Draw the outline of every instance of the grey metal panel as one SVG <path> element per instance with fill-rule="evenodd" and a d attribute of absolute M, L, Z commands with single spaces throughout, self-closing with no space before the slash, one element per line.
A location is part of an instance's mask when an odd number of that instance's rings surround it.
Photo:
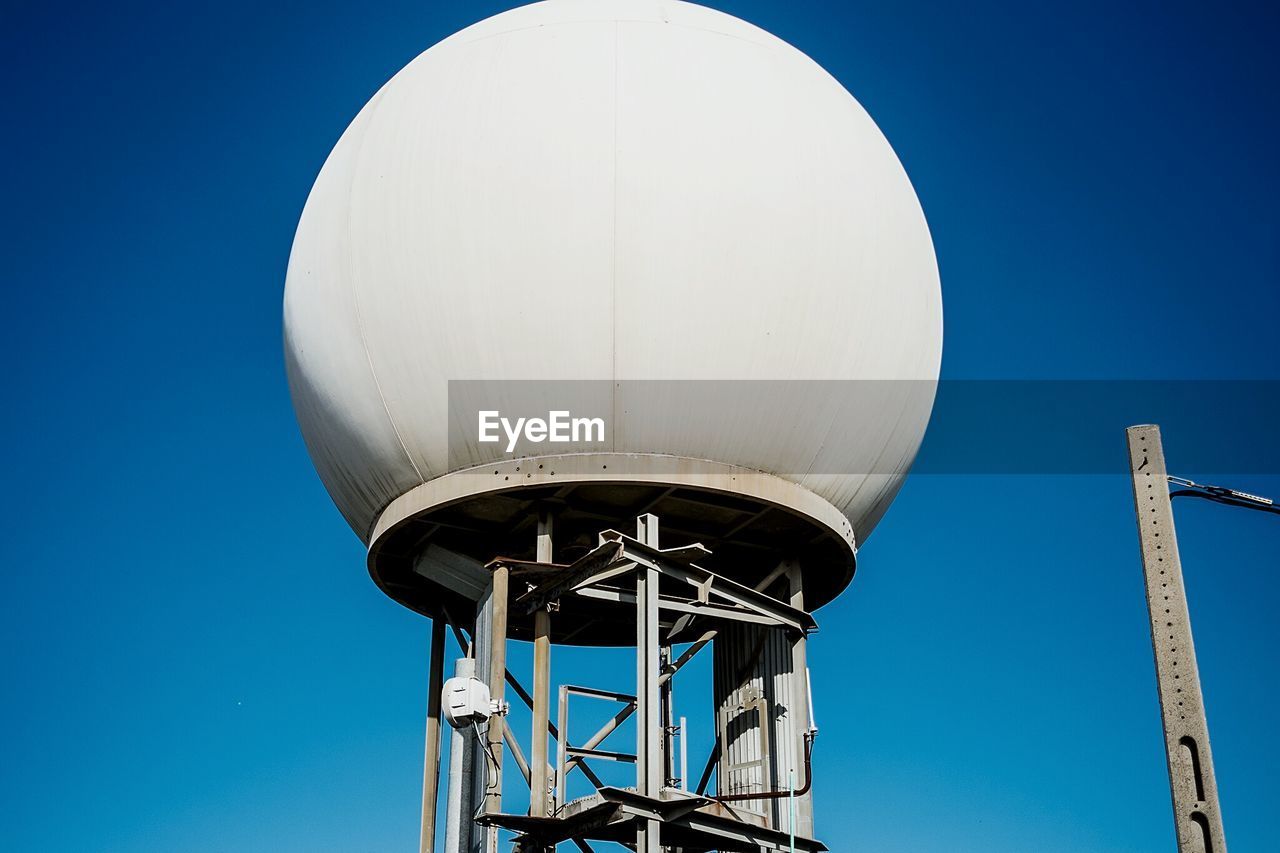
<path fill-rule="evenodd" d="M 717 773 L 719 794 L 734 794 L 785 790 L 789 782 L 789 770 L 794 770 L 797 787 L 804 783 L 802 736 L 807 726 L 805 671 L 795 669 L 792 642 L 783 630 L 735 623 L 724 627 L 714 641 L 714 695 L 721 732 L 728 730 L 729 738 L 722 741 Z M 766 815 L 773 828 L 787 830 L 787 799 L 747 800 L 733 805 Z M 798 798 L 797 833 L 807 837 L 812 835 L 812 811 L 808 794 Z M 767 738 L 761 738 L 759 712 L 741 710 L 744 702 L 758 696 L 764 698 Z M 762 765 L 730 769 L 762 760 Z"/>
<path fill-rule="evenodd" d="M 721 737 L 721 749 L 717 775 L 717 789 L 720 794 L 740 794 L 774 789 L 773 769 L 757 763 L 765 760 L 766 739 L 762 737 L 759 709 L 744 708 L 759 698 L 764 700 L 766 723 L 775 705 L 771 678 L 767 684 L 765 674 L 772 671 L 770 656 L 771 635 L 784 636 L 780 630 L 747 625 L 726 625 L 713 642 L 718 729 Z M 738 807 L 764 814 L 771 812 L 764 800 L 751 800 L 737 803 Z M 776 737 L 767 737 L 767 744 L 777 743 Z"/>
<path fill-rule="evenodd" d="M 454 552 L 434 544 L 429 544 L 416 559 L 414 567 L 415 573 L 435 581 L 473 601 L 479 601 L 489 584 L 489 575 L 480 562 L 464 555 Z"/>

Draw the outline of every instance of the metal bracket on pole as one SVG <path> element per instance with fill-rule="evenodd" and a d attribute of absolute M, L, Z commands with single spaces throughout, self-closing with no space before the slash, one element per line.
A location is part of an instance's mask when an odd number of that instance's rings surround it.
<path fill-rule="evenodd" d="M 1159 428 L 1155 425 L 1131 426 L 1127 431 L 1134 499 L 1136 507 L 1150 621 L 1179 853 L 1226 853 L 1226 849 L 1208 733 L 1168 487 L 1167 473 Z"/>

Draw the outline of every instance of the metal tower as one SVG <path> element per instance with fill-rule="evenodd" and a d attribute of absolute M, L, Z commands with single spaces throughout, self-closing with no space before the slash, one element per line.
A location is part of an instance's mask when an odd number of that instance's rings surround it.
<path fill-rule="evenodd" d="M 566 841 L 587 852 L 593 842 L 617 842 L 641 851 L 826 851 L 813 836 L 810 757 L 816 730 L 810 714 L 805 642 L 817 625 L 806 610 L 799 563 L 785 560 L 753 586 L 742 585 L 696 564 L 711 553 L 699 544 L 661 549 L 656 515 L 640 515 L 634 537 L 610 529 L 599 532 L 596 546 L 569 564 L 554 562 L 553 517 L 544 511 L 538 519 L 536 561 L 497 558 L 487 565 L 492 581 L 473 618 L 453 625 L 469 655 L 459 662 L 458 676 L 441 685 L 439 644 L 433 645 L 432 693 L 444 693 L 443 715 L 454 727 L 446 820 L 448 853 L 497 853 L 500 829 L 512 832 L 518 853 L 543 853 Z M 551 630 L 562 600 L 590 601 L 610 618 L 634 622 L 635 692 L 621 693 L 587 685 L 562 684 L 557 692 L 556 719 L 551 721 Z M 684 666 L 709 645 L 714 654 L 716 745 L 696 785 L 691 785 L 683 728 L 672 716 L 674 679 Z M 513 620 L 532 621 L 534 660 L 532 691 L 526 691 L 505 667 L 509 627 Z M 574 699 L 613 703 L 617 711 L 587 740 L 573 744 L 567 736 Z M 504 809 L 503 784 L 509 756 L 529 790 L 528 814 Z M 606 786 L 591 767 L 596 762 L 635 764 L 635 787 Z M 532 710 L 532 730 L 526 740 L 507 723 L 506 686 Z M 424 800 L 423 851 L 434 848 L 435 796 Z M 609 738 L 632 715 L 636 720 L 635 745 L 612 744 Z M 592 783 L 592 794 L 569 799 L 567 782 L 576 771 Z M 428 737 L 427 773 L 438 765 L 438 745 Z M 713 769 L 718 777 L 717 791 L 707 790 Z M 428 714 L 442 714 L 441 703 L 433 704 Z M 438 715 L 427 732 L 439 731 Z M 689 645 L 676 656 L 674 646 Z"/>

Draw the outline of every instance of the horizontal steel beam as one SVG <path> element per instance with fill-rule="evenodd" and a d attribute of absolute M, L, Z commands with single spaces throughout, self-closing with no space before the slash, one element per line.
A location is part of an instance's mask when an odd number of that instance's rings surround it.
<path fill-rule="evenodd" d="M 583 758 L 595 758 L 626 763 L 636 763 L 636 756 L 632 754 L 593 749 L 566 747 L 565 752 L 571 762 Z"/>
<path fill-rule="evenodd" d="M 745 608 L 800 633 L 806 633 L 816 630 L 817 624 L 812 615 L 750 587 L 738 583 L 694 564 L 671 559 L 666 553 L 616 531 L 606 531 L 600 534 L 602 540 L 622 542 L 624 557 L 674 578 L 681 579 L 699 589 L 700 598 L 714 594 L 737 606 Z"/>
<path fill-rule="evenodd" d="M 693 614 L 710 618 L 720 618 L 749 623 L 777 627 L 792 627 L 792 623 L 782 622 L 770 616 L 746 609 L 718 605 L 684 601 L 667 597 L 660 597 L 658 606 L 661 611 Z M 635 604 L 635 593 L 604 589 L 578 589 L 575 594 L 582 597 L 627 604 Z"/>
<path fill-rule="evenodd" d="M 598 791 L 605 801 L 617 804 L 624 814 L 640 820 L 658 820 L 670 826 L 681 827 L 751 849 L 770 850 L 788 850 L 793 843 L 795 850 L 807 853 L 825 853 L 827 847 L 819 841 L 798 836 L 791 838 L 787 832 L 757 826 L 732 818 L 699 811 L 710 802 L 705 798 L 693 797 L 670 800 L 657 799 L 622 789 L 607 787 Z"/>
<path fill-rule="evenodd" d="M 527 784 L 531 784 L 531 771 L 528 763 L 513 733 L 503 717 L 496 717 L 496 721 L 503 726 L 503 738 Z"/>
<path fill-rule="evenodd" d="M 578 584 L 603 570 L 617 560 L 623 548 L 622 543 L 606 542 L 577 560 L 569 566 L 561 569 L 552 578 L 517 598 L 517 603 L 526 614 L 533 613 L 556 601 Z"/>
<path fill-rule="evenodd" d="M 564 689 L 567 694 L 614 701 L 622 703 L 635 703 L 637 699 L 634 695 L 588 687 L 573 685 L 564 685 Z"/>

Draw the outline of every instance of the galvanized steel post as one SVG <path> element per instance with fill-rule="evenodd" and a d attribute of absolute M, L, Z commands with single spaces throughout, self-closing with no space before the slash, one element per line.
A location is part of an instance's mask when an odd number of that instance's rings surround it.
<path fill-rule="evenodd" d="M 550 657 L 551 653 L 549 604 L 538 609 L 534 615 L 534 644 L 532 736 L 530 760 L 530 814 L 535 817 L 545 817 L 549 815 L 548 731 L 550 690 Z M 536 549 L 536 558 L 539 563 L 551 563 L 553 550 L 553 520 L 549 513 L 544 510 L 539 513 Z M 559 737 L 566 737 L 562 731 Z"/>
<path fill-rule="evenodd" d="M 790 722 L 790 762 L 793 779 L 805 750 L 805 740 L 814 735 L 810 730 L 812 716 L 810 701 L 810 690 L 807 660 L 807 638 L 803 633 L 791 639 L 791 670 L 789 702 L 787 712 Z M 813 791 L 810 784 L 807 791 L 798 797 L 793 796 L 794 805 L 791 814 L 795 833 L 805 837 L 814 837 Z M 791 606 L 801 610 L 805 609 L 803 573 L 797 561 L 788 567 L 789 601 Z"/>
<path fill-rule="evenodd" d="M 658 798 L 662 784 L 662 767 L 660 722 L 661 716 L 659 689 L 660 664 L 658 626 L 659 599 L 658 594 L 659 572 L 652 567 L 641 567 L 637 572 L 636 602 L 637 630 L 636 652 L 637 660 L 637 791 L 643 796 Z M 638 824 L 636 853 L 660 853 L 660 820 L 644 819 Z M 644 544 L 656 549 L 658 545 L 658 518 L 652 514 L 644 514 L 637 519 L 637 539 Z"/>
<path fill-rule="evenodd" d="M 472 753 L 473 732 L 451 727 L 448 784 L 446 802 L 445 853 L 469 853 L 471 846 L 473 804 Z M 467 656 L 456 661 L 454 674 L 457 677 L 467 678 L 476 676 L 476 660 Z"/>
<path fill-rule="evenodd" d="M 507 626 L 509 587 L 509 568 L 499 564 L 492 572 L 492 592 L 488 605 L 491 609 L 488 620 L 489 626 L 489 669 L 488 676 L 490 695 L 498 708 L 502 708 L 505 689 Z M 485 786 L 483 811 L 487 815 L 500 814 L 502 803 L 502 766 L 505 717 L 499 714 L 490 718 L 486 732 L 488 773 Z M 485 840 L 484 853 L 498 853 L 498 826 L 489 824 L 484 831 Z"/>

